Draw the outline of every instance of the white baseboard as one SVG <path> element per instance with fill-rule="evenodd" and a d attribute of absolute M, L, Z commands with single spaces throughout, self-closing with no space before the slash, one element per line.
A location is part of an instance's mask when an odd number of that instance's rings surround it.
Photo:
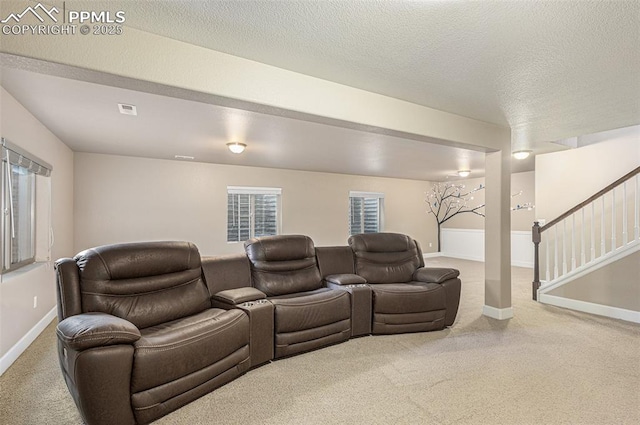
<path fill-rule="evenodd" d="M 538 298 L 539 302 L 560 307 L 597 315 L 623 320 L 636 323 L 640 323 L 640 312 L 604 305 L 556 296 L 543 293 L 539 293 Z"/>
<path fill-rule="evenodd" d="M 433 253 L 429 253 L 423 254 L 423 258 L 425 259 L 430 258 L 442 257 L 443 256 L 441 252 L 431 252 Z"/>
<path fill-rule="evenodd" d="M 53 307 L 37 324 L 12 347 L 11 347 L 7 353 L 0 358 L 0 376 L 4 374 L 4 373 L 33 342 L 51 322 L 57 315 L 57 307 Z"/>
<path fill-rule="evenodd" d="M 483 262 L 485 258 L 485 248 L 484 244 L 485 234 L 484 229 L 465 229 L 446 228 L 441 229 L 442 245 L 442 256 Z M 531 238 L 531 232 L 527 231 L 511 231 L 511 265 L 519 267 L 533 268 L 533 244 Z"/>
<path fill-rule="evenodd" d="M 510 319 L 514 316 L 513 313 L 513 308 L 511 307 L 500 309 L 491 306 L 485 305 L 483 307 L 483 315 L 499 320 L 505 320 Z"/>

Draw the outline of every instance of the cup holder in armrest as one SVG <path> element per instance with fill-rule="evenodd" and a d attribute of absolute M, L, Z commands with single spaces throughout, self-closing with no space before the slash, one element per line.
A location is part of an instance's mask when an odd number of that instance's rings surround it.
<path fill-rule="evenodd" d="M 254 305 L 256 303 L 252 302 L 245 302 L 241 304 L 244 307 L 250 307 Z"/>
<path fill-rule="evenodd" d="M 255 303 L 256 304 L 261 305 L 259 304 L 264 304 L 268 302 L 266 299 L 258 299 L 260 300 L 256 300 Z"/>

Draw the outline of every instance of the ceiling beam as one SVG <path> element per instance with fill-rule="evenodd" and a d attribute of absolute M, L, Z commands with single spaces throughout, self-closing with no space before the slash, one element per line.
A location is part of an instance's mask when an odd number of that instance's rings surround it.
<path fill-rule="evenodd" d="M 488 152 L 510 147 L 510 130 L 504 127 L 460 116 L 245 59 L 138 30 L 125 26 L 123 34 L 115 36 L 4 36 L 1 47 L 3 64 L 25 68 L 49 67 L 48 73 L 112 85 L 209 103 L 340 126 L 423 141 Z"/>

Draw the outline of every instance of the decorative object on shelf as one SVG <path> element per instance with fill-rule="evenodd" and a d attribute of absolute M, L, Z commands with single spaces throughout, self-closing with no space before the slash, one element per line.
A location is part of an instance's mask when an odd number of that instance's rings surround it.
<path fill-rule="evenodd" d="M 247 145 L 243 143 L 235 142 L 231 142 L 226 145 L 231 152 L 235 154 L 239 154 L 243 152 L 246 148 Z"/>
<path fill-rule="evenodd" d="M 517 204 L 514 206 L 512 206 L 510 210 L 513 211 L 525 210 L 525 209 L 529 211 L 534 210 L 535 206 L 532 202 L 528 202 L 521 204 Z M 517 196 L 522 195 L 523 191 L 521 189 L 520 191 L 510 196 L 513 198 Z"/>

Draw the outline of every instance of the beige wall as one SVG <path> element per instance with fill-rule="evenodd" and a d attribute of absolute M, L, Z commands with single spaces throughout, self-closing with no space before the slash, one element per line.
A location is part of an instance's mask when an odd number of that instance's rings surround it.
<path fill-rule="evenodd" d="M 243 243 L 226 243 L 226 186 L 282 187 L 282 234 L 308 234 L 318 246 L 345 245 L 348 237 L 348 196 L 350 190 L 381 192 L 385 194 L 385 231 L 405 233 L 419 240 L 425 252 L 436 251 L 435 226 L 426 214 L 423 194 L 429 187 L 429 182 L 323 173 L 138 158 L 97 154 L 75 153 L 75 251 L 97 245 L 138 240 L 187 240 L 196 243 L 203 255 L 212 255 L 243 252 Z"/>
<path fill-rule="evenodd" d="M 523 204 L 527 202 L 532 202 L 535 206 L 535 172 L 529 172 L 515 173 L 511 175 L 511 192 L 512 194 L 522 191 L 522 194 L 511 199 L 511 206 L 514 207 L 518 204 Z M 453 217 L 442 226 L 445 228 L 478 229 L 484 229 L 485 225 L 485 218 L 471 213 L 464 213 Z M 524 210 L 511 212 L 511 231 L 530 231 L 535 217 L 535 210 L 530 211 Z M 485 184 L 485 178 L 477 178 L 473 179 L 464 179 L 457 182 L 465 185 L 467 189 L 477 188 L 480 184 Z M 469 206 L 476 206 L 485 202 L 485 189 L 474 193 L 474 200 L 469 202 Z"/>
<path fill-rule="evenodd" d="M 536 217 L 550 221 L 640 165 L 640 132 L 636 134 L 606 141 L 575 149 L 536 156 L 535 190 L 536 208 Z"/>
<path fill-rule="evenodd" d="M 636 252 L 613 263 L 603 267 L 587 275 L 581 277 L 549 292 L 548 294 L 598 304 L 606 305 L 634 311 L 640 311 L 640 252 Z"/>
<path fill-rule="evenodd" d="M 24 149 L 50 163 L 54 167 L 51 178 L 52 208 L 52 223 L 55 234 L 55 243 L 52 249 L 52 259 L 73 255 L 73 152 L 34 117 L 5 90 L 0 88 L 0 131 L 2 136 Z M 56 305 L 55 286 L 51 262 L 38 266 L 34 266 L 4 275 L 0 287 L 0 357 L 5 354 Z M 37 188 L 37 254 L 38 258 L 46 257 L 48 206 L 47 192 L 49 183 L 39 177 Z M 38 296 L 38 307 L 33 309 L 33 297 Z"/>

